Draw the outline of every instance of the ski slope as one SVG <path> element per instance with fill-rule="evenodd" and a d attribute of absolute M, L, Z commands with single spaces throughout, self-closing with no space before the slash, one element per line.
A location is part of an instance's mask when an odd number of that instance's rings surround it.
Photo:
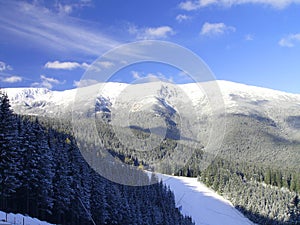
<path fill-rule="evenodd" d="M 217 194 L 212 190 L 208 188 L 203 184 L 197 181 L 197 178 L 179 177 L 160 174 L 156 175 L 174 192 L 176 205 L 181 211 L 181 214 L 191 216 L 196 225 L 251 225 L 255 224 L 245 217 L 237 210 L 233 206 L 230 202 L 226 200 L 222 197 Z"/>
<path fill-rule="evenodd" d="M 35 218 L 33 218 L 19 214 L 8 213 L 7 216 L 5 212 L 1 211 L 0 212 L 0 221 L 5 221 L 7 220 L 8 224 L 17 225 L 50 225 L 52 224 L 42 221 L 41 221 Z M 24 224 L 23 222 L 24 220 Z M 1 222 L 0 223 L 1 225 Z"/>

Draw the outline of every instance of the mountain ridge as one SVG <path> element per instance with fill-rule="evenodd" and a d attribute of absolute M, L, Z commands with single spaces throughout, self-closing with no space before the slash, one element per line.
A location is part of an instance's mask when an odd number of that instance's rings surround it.
<path fill-rule="evenodd" d="M 224 136 L 220 153 L 234 159 L 255 161 L 264 163 L 284 165 L 287 163 L 294 166 L 300 157 L 299 149 L 300 143 L 300 95 L 285 92 L 226 81 L 213 81 L 201 83 L 181 84 L 177 85 L 164 82 L 156 82 L 128 85 L 130 84 L 108 82 L 66 91 L 51 91 L 46 89 L 32 88 L 4 89 L 8 94 L 12 107 L 17 114 L 32 114 L 42 116 L 72 118 L 72 112 L 78 113 L 86 117 L 92 118 L 95 116 L 104 119 L 114 126 L 126 128 L 137 128 L 142 131 L 152 131 L 163 136 L 167 131 L 167 137 L 179 140 L 194 140 L 204 146 L 208 144 L 211 133 L 215 133 L 212 142 L 216 138 Z M 212 105 L 206 92 L 212 84 L 216 85 L 214 91 L 219 91 L 220 105 Z M 269 157 L 271 162 L 266 162 Z M 215 95 L 214 92 L 208 94 Z"/>

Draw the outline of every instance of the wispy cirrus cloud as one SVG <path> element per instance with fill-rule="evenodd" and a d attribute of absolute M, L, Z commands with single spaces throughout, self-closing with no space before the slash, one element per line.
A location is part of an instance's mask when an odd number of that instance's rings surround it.
<path fill-rule="evenodd" d="M 300 0 L 189 0 L 180 3 L 179 6 L 182 10 L 191 11 L 197 10 L 211 5 L 214 5 L 226 7 L 230 7 L 234 5 L 251 4 L 257 4 L 270 6 L 277 9 L 283 9 L 287 7 L 292 4 L 300 4 Z"/>
<path fill-rule="evenodd" d="M 64 81 L 60 81 L 56 79 L 51 77 L 47 77 L 46 75 L 41 75 L 40 78 L 41 81 L 39 82 L 35 82 L 31 84 L 31 86 L 36 87 L 41 87 L 45 88 L 52 89 L 54 85 L 64 84 L 66 82 Z"/>
<path fill-rule="evenodd" d="M 81 0 L 77 1 L 69 1 L 69 2 L 65 4 L 59 1 L 56 1 L 54 6 L 58 12 L 58 13 L 63 14 L 70 14 L 74 11 L 86 7 L 92 6 L 92 1 L 90 0 Z"/>
<path fill-rule="evenodd" d="M 89 67 L 89 64 L 85 63 L 71 62 L 66 62 L 55 61 L 51 62 L 47 62 L 44 67 L 48 69 L 54 69 L 67 70 L 71 70 L 79 68 L 86 69 Z"/>
<path fill-rule="evenodd" d="M 19 76 L 14 75 L 12 76 L 6 77 L 1 79 L 2 82 L 9 83 L 15 83 L 20 82 L 24 79 L 23 78 Z"/>
<path fill-rule="evenodd" d="M 235 27 L 225 25 L 224 23 L 209 23 L 207 22 L 203 24 L 200 34 L 202 35 L 209 36 L 221 35 L 228 32 L 234 32 L 236 30 Z"/>
<path fill-rule="evenodd" d="M 85 54 L 96 55 L 103 53 L 103 51 L 107 50 L 119 44 L 119 42 L 101 32 L 95 28 L 95 24 L 89 23 L 83 20 L 69 16 L 65 14 L 61 14 L 40 5 L 32 4 L 26 2 L 10 1 L 0 1 L 0 29 L 15 38 L 19 38 L 21 44 L 26 42 L 24 41 L 37 45 L 46 51 L 48 49 L 61 52 L 81 53 Z"/>
<path fill-rule="evenodd" d="M 131 25 L 128 30 L 129 32 L 130 33 L 136 35 L 136 38 L 140 40 L 155 39 L 165 39 L 172 35 L 176 34 L 175 33 L 172 27 L 168 26 L 150 27 L 143 28 L 139 28 L 133 25 Z"/>
<path fill-rule="evenodd" d="M 290 48 L 295 46 L 296 43 L 299 43 L 300 45 L 300 33 L 296 33 L 298 34 L 291 34 L 285 37 L 284 37 L 278 42 L 280 46 L 285 47 L 290 47 Z"/>

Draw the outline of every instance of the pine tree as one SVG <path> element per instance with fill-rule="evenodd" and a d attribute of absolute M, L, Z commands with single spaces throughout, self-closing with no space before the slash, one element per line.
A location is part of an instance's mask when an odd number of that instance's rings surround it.
<path fill-rule="evenodd" d="M 73 190 L 77 187 L 75 186 L 72 187 L 72 181 L 73 181 L 72 177 L 70 161 L 65 148 L 64 150 L 64 145 L 62 142 L 62 138 L 54 131 L 50 130 L 49 133 L 48 141 L 53 151 L 54 157 L 56 159 L 56 163 L 54 167 L 53 188 L 53 195 L 54 199 L 53 212 L 57 215 L 57 219 L 58 223 L 66 224 L 67 217 L 67 210 L 69 209 L 77 212 L 74 207 L 77 206 L 71 202 L 74 198 L 76 196 Z M 76 218 L 70 218 L 74 221 Z M 73 215 L 76 216 L 76 214 Z"/>
<path fill-rule="evenodd" d="M 36 197 L 38 212 L 38 216 L 43 218 L 47 215 L 51 214 L 51 210 L 53 206 L 53 185 L 52 181 L 54 176 L 54 168 L 52 160 L 53 158 L 53 154 L 48 144 L 46 133 L 39 123 L 36 118 L 35 125 L 36 133 L 36 137 L 38 141 L 38 153 L 40 156 L 37 167 L 38 171 L 39 171 L 38 176 L 39 181 L 37 189 L 37 193 Z"/>
<path fill-rule="evenodd" d="M 16 191 L 16 190 L 20 185 L 20 180 L 17 179 L 21 176 L 21 172 L 18 167 L 19 160 L 18 149 L 15 142 L 17 138 L 16 132 L 17 132 L 16 128 L 17 126 L 15 116 L 10 108 L 8 96 L 0 91 L 0 202 L 1 200 L 0 206 L 3 210 L 3 208 L 8 209 L 7 201 L 9 197 L 10 199 Z"/>
<path fill-rule="evenodd" d="M 107 224 L 107 223 L 109 216 L 107 209 L 108 208 L 108 204 L 106 199 L 105 186 L 108 184 L 105 180 L 100 178 L 97 174 L 93 174 L 93 177 L 91 187 L 91 201 L 90 199 L 91 205 L 91 213 L 92 217 L 95 221 L 96 224 Z"/>
<path fill-rule="evenodd" d="M 40 177 L 39 165 L 39 161 L 41 156 L 39 150 L 39 141 L 37 138 L 39 131 L 36 124 L 28 121 L 24 125 L 24 141 L 22 145 L 26 150 L 23 155 L 22 160 L 22 169 L 24 174 L 23 181 L 22 190 L 21 190 L 24 195 L 24 201 L 26 204 L 26 211 L 29 215 L 33 216 L 37 216 L 38 212 L 36 197 L 37 191 L 39 187 Z"/>

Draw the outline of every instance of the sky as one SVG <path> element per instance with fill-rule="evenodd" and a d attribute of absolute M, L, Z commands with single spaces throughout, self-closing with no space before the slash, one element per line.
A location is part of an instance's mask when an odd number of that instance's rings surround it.
<path fill-rule="evenodd" d="M 174 0 L 170 1 L 148 0 L 52 0 L 14 1 L 0 0 L 0 87 L 43 87 L 54 90 L 65 90 L 77 87 L 86 69 L 96 60 L 108 51 L 120 45 L 143 40 L 162 40 L 177 44 L 192 51 L 204 61 L 218 80 L 225 80 L 290 92 L 300 94 L 300 0 Z M 131 65 L 114 74 L 109 81 L 133 83 L 142 78 L 150 80 L 156 77 L 178 83 L 187 83 L 192 81 L 182 71 L 165 64 L 150 62 Z M 112 64 L 108 61 L 103 63 L 102 67 L 108 67 Z"/>

